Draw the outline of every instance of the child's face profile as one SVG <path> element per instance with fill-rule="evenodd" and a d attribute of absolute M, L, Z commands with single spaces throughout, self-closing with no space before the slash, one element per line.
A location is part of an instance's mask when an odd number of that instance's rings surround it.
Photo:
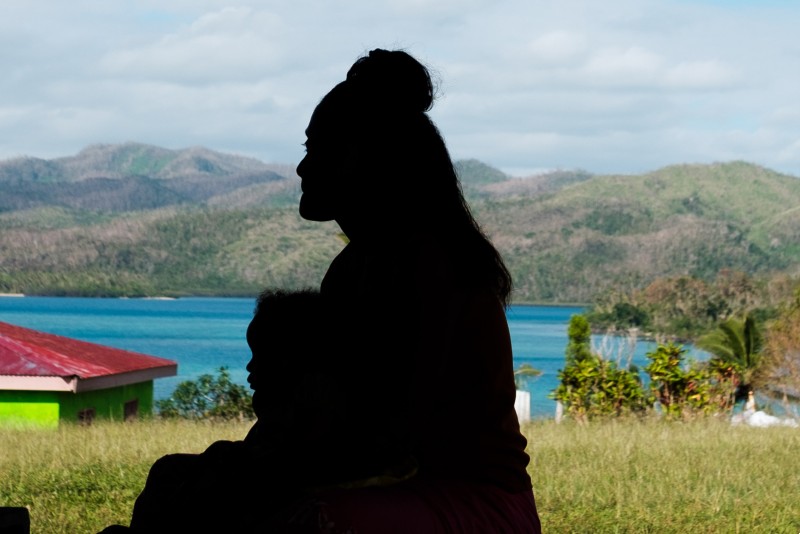
<path fill-rule="evenodd" d="M 246 336 L 248 345 L 251 351 L 251 358 L 246 367 L 248 374 L 247 381 L 253 391 L 253 405 L 254 409 L 258 414 L 258 390 L 260 387 L 260 381 L 263 377 L 263 372 L 259 371 L 265 358 L 264 351 L 264 339 L 266 336 L 264 329 L 266 322 L 260 312 L 253 319 L 248 327 Z"/>
<path fill-rule="evenodd" d="M 258 414 L 258 408 L 259 390 L 276 392 L 285 390 L 293 381 L 296 370 L 291 366 L 298 350 L 297 341 L 297 324 L 292 324 L 286 317 L 269 314 L 259 311 L 252 320 L 247 330 L 247 340 L 251 353 L 251 358 L 246 367 L 248 374 L 247 381 L 253 391 L 253 406 Z"/>

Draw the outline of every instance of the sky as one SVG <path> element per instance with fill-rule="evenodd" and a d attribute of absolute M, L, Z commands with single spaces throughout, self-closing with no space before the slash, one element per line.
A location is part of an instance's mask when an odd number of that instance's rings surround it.
<path fill-rule="evenodd" d="M 595 173 L 643 173 L 673 164 L 744 160 L 800 177 L 800 2 L 789 0 L 300 0 L 285 1 L 145 0 L 4 0 L 0 6 L 0 160 L 24 156 L 51 158 L 73 155 L 90 144 L 134 141 L 175 149 L 197 146 L 253 157 L 269 163 L 296 164 L 303 156 L 304 129 L 317 101 L 344 76 L 354 60 L 373 48 L 405 49 L 432 69 L 439 84 L 439 97 L 430 114 L 442 132 L 454 159 L 475 158 L 518 177 L 556 169 L 580 169 Z"/>

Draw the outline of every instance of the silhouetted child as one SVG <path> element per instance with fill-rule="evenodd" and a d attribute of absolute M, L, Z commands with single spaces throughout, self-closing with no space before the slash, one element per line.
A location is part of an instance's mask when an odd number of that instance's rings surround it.
<path fill-rule="evenodd" d="M 244 440 L 248 443 L 262 447 L 295 451 L 308 448 L 330 433 L 343 416 L 341 395 L 333 381 L 330 356 L 331 334 L 327 331 L 321 299 L 319 292 L 308 290 L 292 292 L 266 290 L 258 299 L 254 316 L 247 330 L 247 340 L 253 356 L 247 366 L 249 373 L 248 380 L 253 390 L 253 407 L 258 420 Z"/>
<path fill-rule="evenodd" d="M 319 292 L 306 290 L 299 292 L 265 291 L 259 298 L 254 318 L 248 327 L 247 338 L 253 356 L 247 368 L 250 373 L 248 380 L 254 390 L 253 405 L 258 420 L 245 439 L 245 443 L 267 450 L 277 452 L 291 469 L 290 478 L 306 490 L 334 487 L 359 487 L 388 484 L 412 475 L 415 469 L 414 460 L 387 435 L 379 433 L 363 434 L 364 422 L 354 418 L 354 410 L 347 403 L 348 394 L 341 385 L 349 382 L 341 375 L 350 371 L 342 366 L 342 351 L 347 350 L 347 340 L 359 333 L 331 331 L 331 325 L 335 325 Z M 362 402 L 378 402 L 382 399 L 361 399 Z M 376 375 L 373 379 L 378 381 L 384 378 Z"/>
<path fill-rule="evenodd" d="M 259 296 L 253 318 L 247 330 L 247 341 L 253 355 L 247 366 L 257 420 L 243 441 L 217 441 L 200 454 L 171 454 L 158 459 L 151 467 L 144 490 L 136 500 L 130 530 L 145 532 L 186 532 L 301 531 L 318 523 L 321 505 L 331 490 L 387 486 L 411 478 L 416 472 L 416 461 L 385 436 L 363 433 L 359 428 L 363 422 L 349 419 L 339 366 L 337 333 L 329 331 L 327 324 L 336 324 L 327 316 L 320 292 L 309 290 L 292 292 L 267 290 Z M 126 527 L 113 526 L 106 529 L 109 533 Z"/>
<path fill-rule="evenodd" d="M 336 423 L 339 405 L 335 389 L 321 367 L 320 349 L 326 341 L 320 294 L 314 291 L 285 292 L 267 290 L 259 296 L 254 316 L 246 334 L 253 356 L 247 368 L 250 373 L 248 379 L 254 391 L 253 406 L 258 419 L 243 441 L 217 441 L 200 454 L 171 454 L 158 459 L 151 468 L 146 485 L 136 502 L 131 523 L 131 530 L 147 532 L 236 532 L 258 527 L 273 520 L 272 515 L 287 508 L 288 503 L 305 495 L 308 487 L 327 477 L 317 472 L 314 454 L 322 439 Z"/>
<path fill-rule="evenodd" d="M 326 326 L 328 322 L 319 292 L 309 290 L 293 292 L 267 290 L 258 297 L 254 317 L 247 330 L 247 340 L 252 352 L 248 380 L 254 391 L 253 405 L 257 420 L 243 441 L 217 441 L 200 454 L 173 454 L 162 457 L 151 467 L 146 484 L 134 507 L 130 530 L 146 532 L 232 532 L 281 528 L 294 525 L 300 528 L 316 522 L 317 491 L 333 488 L 357 488 L 390 484 L 413 476 L 416 468 L 414 460 L 398 453 L 379 436 L 371 436 L 367 445 L 356 429 L 358 422 L 347 420 L 346 406 L 336 376 L 336 343 Z M 354 447 L 353 439 L 362 440 Z"/>

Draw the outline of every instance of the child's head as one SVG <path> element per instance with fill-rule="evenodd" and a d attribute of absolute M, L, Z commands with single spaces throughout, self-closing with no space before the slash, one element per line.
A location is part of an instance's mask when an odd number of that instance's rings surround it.
<path fill-rule="evenodd" d="M 324 338 L 321 299 L 318 291 L 310 290 L 293 291 L 265 290 L 257 299 L 254 317 L 247 330 L 247 341 L 253 356 L 247 366 L 249 372 L 248 381 L 254 391 L 253 406 L 257 416 L 261 418 L 265 408 L 274 401 L 285 402 L 299 386 L 302 374 L 308 371 L 308 366 L 313 366 L 312 360 L 318 353 Z"/>

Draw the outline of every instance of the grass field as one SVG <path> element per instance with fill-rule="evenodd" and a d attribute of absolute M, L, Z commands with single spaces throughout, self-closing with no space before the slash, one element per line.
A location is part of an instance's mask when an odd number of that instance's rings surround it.
<path fill-rule="evenodd" d="M 525 428 L 532 457 L 531 473 L 544 532 L 609 533 L 777 533 L 799 534 L 800 525 L 800 430 L 786 427 L 770 428 L 732 427 L 725 421 L 707 420 L 692 423 L 638 422 L 610 422 L 585 426 L 534 423 Z"/>
<path fill-rule="evenodd" d="M 694 423 L 676 423 L 623 421 L 579 426 L 541 421 L 524 426 L 532 461 L 529 468 L 545 533 L 615 533 L 736 533 L 800 533 L 800 430 L 789 428 L 753 429 L 711 420 Z M 147 421 L 130 424 L 99 424 L 89 427 L 64 425 L 58 431 L 0 430 L 0 506 L 29 506 L 33 533 L 92 533 L 111 523 L 127 524 L 134 499 L 143 485 L 149 467 L 157 457 L 170 452 L 197 452 L 216 439 L 240 439 L 249 427 L 247 423 L 215 424 L 184 422 Z"/>

